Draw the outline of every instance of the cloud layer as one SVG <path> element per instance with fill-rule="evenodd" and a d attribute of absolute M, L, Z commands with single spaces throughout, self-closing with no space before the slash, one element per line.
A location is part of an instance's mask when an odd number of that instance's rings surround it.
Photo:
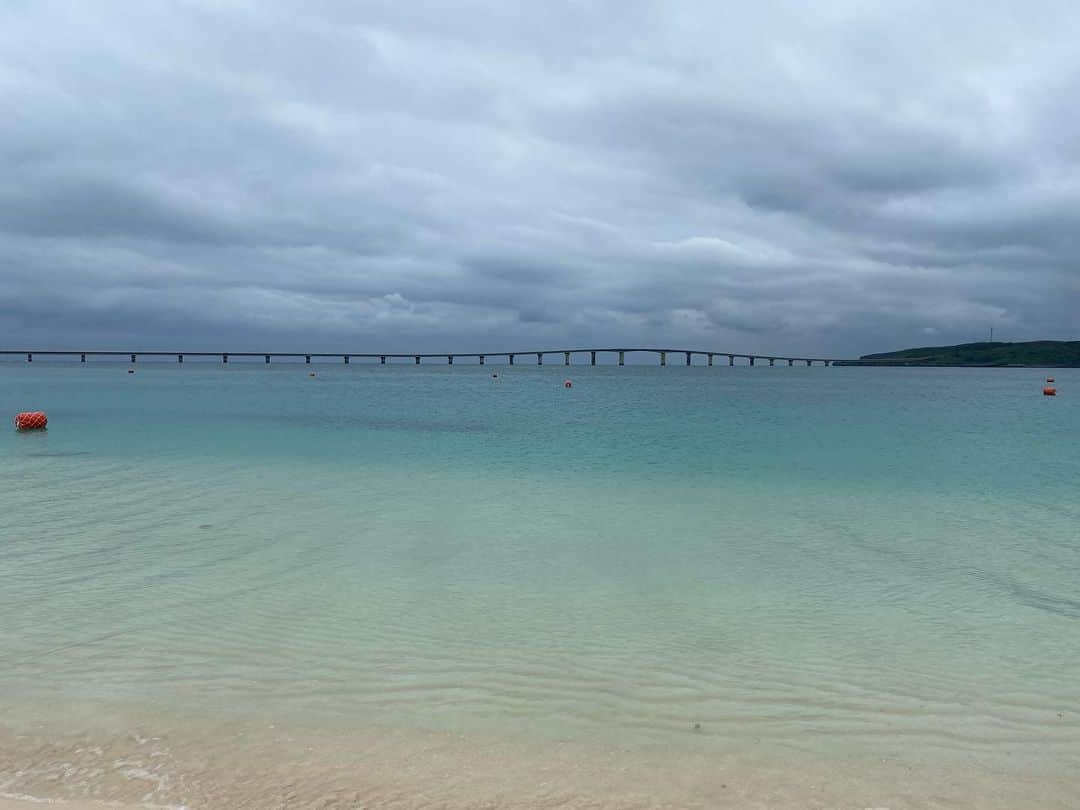
<path fill-rule="evenodd" d="M 39 2 L 0 6 L 0 336 L 8 346 L 351 350 L 486 350 L 597 343 L 669 344 L 732 350 L 850 355 L 911 345 L 981 339 L 992 325 L 999 339 L 1080 338 L 1080 14 L 1072 3 L 755 3 L 744 8 L 698 0 L 534 3 L 424 0 L 408 2 Z"/>

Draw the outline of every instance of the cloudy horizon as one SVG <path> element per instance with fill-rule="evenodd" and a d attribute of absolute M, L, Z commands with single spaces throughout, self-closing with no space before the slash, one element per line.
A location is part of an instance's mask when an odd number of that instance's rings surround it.
<path fill-rule="evenodd" d="M 2 347 L 389 352 L 498 350 L 598 345 L 668 345 L 743 352 L 840 356 L 977 340 L 1080 339 L 1080 112 L 1080 14 L 1071 3 L 763 3 L 729 7 L 707 2 L 407 2 L 250 2 L 110 3 L 42 1 L 0 5 L 0 331 Z"/>

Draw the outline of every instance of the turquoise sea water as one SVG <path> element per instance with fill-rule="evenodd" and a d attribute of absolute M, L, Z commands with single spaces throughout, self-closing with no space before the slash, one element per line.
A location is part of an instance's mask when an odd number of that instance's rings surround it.
<path fill-rule="evenodd" d="M 499 739 L 610 744 L 641 755 L 696 746 L 721 758 L 764 743 L 842 764 L 854 755 L 971 763 L 1021 784 L 1051 785 L 1034 806 L 1069 806 L 1080 756 L 1080 372 L 1056 370 L 1058 398 L 1041 397 L 1043 371 L 941 369 L 376 366 L 140 363 L 132 376 L 122 365 L 42 363 L 0 363 L 0 415 L 41 408 L 51 419 L 47 434 L 0 434 L 0 722 L 45 724 L 55 734 L 83 731 L 89 715 L 115 716 L 123 705 L 153 711 L 265 719 L 294 728 L 392 728 Z M 890 806 L 929 806 L 917 793 Z"/>

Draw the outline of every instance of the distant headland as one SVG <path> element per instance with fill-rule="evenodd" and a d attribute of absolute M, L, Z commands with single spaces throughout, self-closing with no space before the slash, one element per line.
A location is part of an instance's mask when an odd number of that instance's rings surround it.
<path fill-rule="evenodd" d="M 899 351 L 864 355 L 857 360 L 835 361 L 834 365 L 919 366 L 1019 367 L 1080 367 L 1080 341 L 1033 341 L 1016 343 L 1002 342 L 979 342 L 947 346 L 912 348 Z"/>

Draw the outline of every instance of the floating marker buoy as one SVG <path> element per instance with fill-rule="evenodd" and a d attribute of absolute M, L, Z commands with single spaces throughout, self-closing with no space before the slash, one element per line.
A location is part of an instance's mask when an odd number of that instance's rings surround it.
<path fill-rule="evenodd" d="M 134 374 L 135 372 L 136 371 L 132 368 L 129 368 L 127 371 L 128 374 Z"/>
<path fill-rule="evenodd" d="M 1044 396 L 1056 396 L 1056 387 L 1044 387 L 1043 392 Z"/>
<path fill-rule="evenodd" d="M 1046 380 L 1047 383 L 1053 383 L 1055 382 L 1055 378 L 1053 377 L 1047 377 Z"/>
<path fill-rule="evenodd" d="M 22 412 L 17 414 L 14 420 L 16 429 L 22 431 L 46 429 L 48 420 L 46 414 L 40 411 Z"/>
<path fill-rule="evenodd" d="M 316 375 L 316 373 L 312 371 L 311 373 L 310 371 L 308 376 L 314 378 Z"/>
<path fill-rule="evenodd" d="M 566 379 L 563 383 L 564 387 L 568 389 L 572 387 L 573 383 L 570 379 Z"/>
<path fill-rule="evenodd" d="M 497 378 L 499 377 L 498 373 L 492 373 L 491 377 L 493 378 Z"/>

